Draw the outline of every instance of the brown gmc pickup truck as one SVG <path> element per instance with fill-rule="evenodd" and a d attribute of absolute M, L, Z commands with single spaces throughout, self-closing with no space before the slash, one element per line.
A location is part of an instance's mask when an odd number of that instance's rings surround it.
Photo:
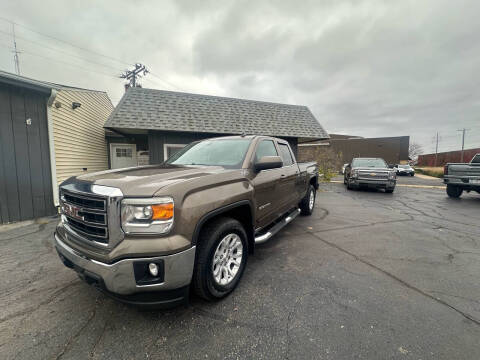
<path fill-rule="evenodd" d="M 192 143 L 171 157 L 164 164 L 99 172 L 70 178 L 60 185 L 61 219 L 55 231 L 55 245 L 61 259 L 66 266 L 75 270 L 82 279 L 120 301 L 133 304 L 163 306 L 186 302 L 191 288 L 206 300 L 215 300 L 226 296 L 236 287 L 246 266 L 248 255 L 253 253 L 255 245 L 266 241 L 300 213 L 309 215 L 313 212 L 318 180 L 317 163 L 297 163 L 289 145 L 285 140 L 263 136 L 233 136 L 210 139 Z"/>

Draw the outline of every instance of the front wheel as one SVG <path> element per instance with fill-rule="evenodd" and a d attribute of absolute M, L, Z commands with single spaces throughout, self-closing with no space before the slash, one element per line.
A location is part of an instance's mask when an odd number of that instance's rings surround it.
<path fill-rule="evenodd" d="M 211 301 L 223 298 L 233 291 L 238 284 L 243 274 L 246 265 L 248 254 L 248 245 L 246 232 L 240 222 L 231 218 L 219 218 L 206 225 L 206 227 L 202 229 L 197 248 L 197 254 L 193 277 L 193 287 L 197 295 L 207 300 Z"/>
<path fill-rule="evenodd" d="M 311 215 L 313 212 L 316 195 L 316 191 L 313 185 L 310 185 L 306 195 L 305 196 L 302 200 L 299 205 L 301 212 L 302 215 Z"/>
<path fill-rule="evenodd" d="M 448 196 L 452 198 L 458 198 L 462 195 L 463 191 L 463 189 L 457 186 L 448 184 L 446 190 Z"/>

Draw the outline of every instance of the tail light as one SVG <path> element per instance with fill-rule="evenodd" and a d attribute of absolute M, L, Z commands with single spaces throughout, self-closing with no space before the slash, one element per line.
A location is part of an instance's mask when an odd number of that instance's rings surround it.
<path fill-rule="evenodd" d="M 448 165 L 444 165 L 444 175 L 448 175 Z"/>

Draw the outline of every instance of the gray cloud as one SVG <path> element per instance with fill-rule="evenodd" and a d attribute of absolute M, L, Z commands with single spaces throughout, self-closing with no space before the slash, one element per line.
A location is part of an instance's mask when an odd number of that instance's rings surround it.
<path fill-rule="evenodd" d="M 358 1 L 214 1 L 130 2 L 106 1 L 91 3 L 76 1 L 66 4 L 58 0 L 41 2 L 17 1 L 0 5 L 1 14 L 33 29 L 126 62 L 140 61 L 148 65 L 155 76 L 148 76 L 143 83 L 145 87 L 151 87 L 308 105 L 321 123 L 330 131 L 367 136 L 411 135 L 414 141 L 422 143 L 427 151 L 433 149 L 432 138 L 437 130 L 442 134 L 441 149 L 452 149 L 460 145 L 458 127 L 471 128 L 466 143 L 468 147 L 480 146 L 479 96 L 478 83 L 480 48 L 478 44 L 480 3 L 476 1 L 400 1 L 390 2 L 370 0 Z M 17 34 L 40 45 L 20 39 L 22 69 L 26 76 L 80 86 L 106 90 L 116 102 L 122 94 L 122 81 L 115 78 L 127 65 L 121 62 L 99 57 L 45 38 L 20 27 Z M 12 39 L 2 33 L 0 40 L 0 68 L 13 72 L 12 54 L 7 47 Z M 102 67 L 82 60 L 43 48 L 42 44 L 107 65 Z M 42 59 L 38 55 L 73 64 L 69 66 Z M 0 21 L 0 31 L 11 31 L 8 23 Z M 89 73 L 84 68 L 103 73 Z"/>

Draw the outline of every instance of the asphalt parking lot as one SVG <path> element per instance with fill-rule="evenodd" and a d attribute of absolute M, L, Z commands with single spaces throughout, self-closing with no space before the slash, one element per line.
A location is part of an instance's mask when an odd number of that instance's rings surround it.
<path fill-rule="evenodd" d="M 207 303 L 194 298 L 189 306 L 165 311 L 141 311 L 115 302 L 80 281 L 74 273 L 61 264 L 53 248 L 54 221 L 0 232 L 0 353 L 4 359 L 83 359 L 88 358 L 133 359 L 209 358 L 292 359 L 478 359 L 480 352 L 480 194 L 464 194 L 460 200 L 449 199 L 442 188 L 399 186 L 393 194 L 370 191 L 347 191 L 341 183 L 321 184 L 314 216 L 298 218 L 252 256 L 240 285 L 232 295 L 218 303 Z M 399 184 L 441 186 L 440 180 L 400 178 Z"/>

